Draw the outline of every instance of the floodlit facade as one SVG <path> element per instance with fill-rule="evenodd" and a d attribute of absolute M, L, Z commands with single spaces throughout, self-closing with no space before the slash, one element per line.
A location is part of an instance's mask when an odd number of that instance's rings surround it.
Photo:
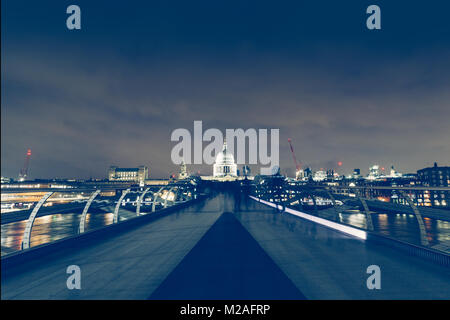
<path fill-rule="evenodd" d="M 381 176 L 380 173 L 380 169 L 378 165 L 374 165 L 369 168 L 369 175 L 367 177 L 368 180 L 373 180 L 377 179 Z"/>
<path fill-rule="evenodd" d="M 188 178 L 188 175 L 186 165 L 184 161 L 185 160 L 183 160 L 180 166 L 180 171 L 178 177 L 179 181 L 180 180 Z"/>
<path fill-rule="evenodd" d="M 215 163 L 213 166 L 213 178 L 227 177 L 225 176 L 237 177 L 237 165 L 235 164 L 234 157 L 228 150 L 226 141 L 224 141 L 223 148 L 221 152 L 217 155 Z"/>
<path fill-rule="evenodd" d="M 146 179 L 148 179 L 148 168 L 145 166 L 140 166 L 136 168 L 120 168 L 115 166 L 111 166 L 108 171 L 108 180 L 113 181 L 124 181 L 135 182 L 140 185 L 144 185 Z"/>
<path fill-rule="evenodd" d="M 423 186 L 434 187 L 450 187 L 450 166 L 439 166 L 435 162 L 433 167 L 425 168 L 417 171 L 418 179 Z M 426 190 L 419 194 L 417 199 L 418 205 L 422 206 L 443 207 L 450 207 L 450 192 L 445 190 Z"/>
<path fill-rule="evenodd" d="M 327 173 L 325 171 L 321 170 L 317 171 L 316 171 L 313 176 L 313 180 L 317 182 L 324 181 L 327 177 Z"/>

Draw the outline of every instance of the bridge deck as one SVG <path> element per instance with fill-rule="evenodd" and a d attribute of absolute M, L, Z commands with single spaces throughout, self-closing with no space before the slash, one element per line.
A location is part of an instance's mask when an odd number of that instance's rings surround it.
<path fill-rule="evenodd" d="M 220 194 L 202 204 L 197 204 L 115 236 L 94 241 L 90 245 L 57 252 L 25 263 L 17 269 L 16 273 L 6 276 L 2 275 L 2 299 L 109 299 L 188 298 L 208 297 L 208 292 L 214 291 L 210 298 L 228 298 L 242 288 L 237 282 L 244 281 L 240 275 L 243 270 L 250 274 L 255 271 L 254 283 L 261 283 L 260 292 L 267 292 L 266 298 L 349 299 L 450 299 L 450 273 L 448 268 L 438 266 L 384 246 L 361 241 L 285 213 L 277 214 L 273 209 L 249 199 L 240 201 L 240 210 L 236 210 L 234 196 L 227 194 Z M 81 290 L 67 290 L 65 269 L 73 263 L 81 267 Z M 368 290 L 366 286 L 366 268 L 373 263 L 381 267 L 381 290 Z M 218 286 L 212 287 L 213 275 L 218 278 L 226 276 L 235 286 L 216 278 Z M 219 219 L 224 212 L 233 212 L 233 218 Z M 253 293 L 250 289 L 245 297 L 250 299 Z M 280 286 L 274 286 L 274 279 L 279 279 Z M 245 259 L 247 255 L 252 257 L 252 263 Z M 283 290 L 284 294 L 277 294 L 277 290 Z M 264 287 L 276 289 L 263 291 Z"/>

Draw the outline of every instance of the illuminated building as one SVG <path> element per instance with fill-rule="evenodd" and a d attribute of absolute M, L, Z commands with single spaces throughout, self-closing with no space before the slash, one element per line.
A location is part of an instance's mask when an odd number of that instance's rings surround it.
<path fill-rule="evenodd" d="M 402 173 L 397 172 L 394 168 L 394 166 L 391 166 L 391 168 L 390 172 L 389 177 L 394 178 L 402 177 Z"/>
<path fill-rule="evenodd" d="M 237 177 L 237 166 L 235 163 L 233 154 L 228 151 L 227 146 L 226 139 L 224 142 L 222 151 L 218 153 L 213 168 L 213 177 L 216 178 L 224 177 L 228 176 L 233 177 Z"/>
<path fill-rule="evenodd" d="M 353 171 L 352 177 L 353 179 L 357 179 L 361 178 L 361 173 L 359 168 L 355 168 Z"/>
<path fill-rule="evenodd" d="M 306 181 L 312 179 L 312 172 L 311 168 L 307 167 L 304 170 L 304 179 L 302 179 Z"/>
<path fill-rule="evenodd" d="M 369 174 L 367 178 L 367 179 L 372 180 L 374 180 L 380 177 L 380 173 L 379 166 L 377 165 L 373 165 L 373 166 L 369 168 Z"/>
<path fill-rule="evenodd" d="M 111 166 L 108 171 L 108 181 L 120 181 L 135 182 L 142 186 L 144 185 L 145 181 L 148 177 L 148 168 L 145 166 L 140 166 L 136 168 L 120 168 L 115 166 Z"/>
<path fill-rule="evenodd" d="M 2 176 L 1 179 L 1 184 L 4 184 L 9 183 L 13 180 L 12 179 L 8 178 Z"/>
<path fill-rule="evenodd" d="M 327 173 L 325 171 L 321 170 L 317 171 L 316 171 L 313 176 L 313 180 L 317 182 L 324 181 L 327 177 Z"/>
<path fill-rule="evenodd" d="M 422 169 L 417 171 L 417 176 L 419 181 L 422 186 L 431 187 L 449 187 L 450 183 L 450 167 L 439 167 L 436 162 L 434 165 L 435 166 Z M 442 190 L 428 190 L 418 195 L 418 199 L 419 205 L 423 206 L 427 206 L 446 207 L 450 206 L 450 192 Z"/>

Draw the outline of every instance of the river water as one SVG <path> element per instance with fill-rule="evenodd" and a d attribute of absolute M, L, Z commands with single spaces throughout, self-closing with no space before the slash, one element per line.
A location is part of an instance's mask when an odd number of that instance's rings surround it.
<path fill-rule="evenodd" d="M 56 214 L 39 217 L 35 219 L 32 230 L 30 245 L 31 247 L 47 243 L 77 234 L 79 226 L 81 213 L 65 213 L 63 214 Z M 1 256 L 15 251 L 20 250 L 24 231 L 27 220 L 20 221 L 1 225 Z M 113 223 L 113 210 L 106 210 L 111 212 L 103 213 L 87 214 L 85 228 L 86 231 L 96 229 Z M 122 221 L 136 216 L 135 212 L 129 211 L 124 209 L 120 209 L 119 214 L 120 221 Z"/>

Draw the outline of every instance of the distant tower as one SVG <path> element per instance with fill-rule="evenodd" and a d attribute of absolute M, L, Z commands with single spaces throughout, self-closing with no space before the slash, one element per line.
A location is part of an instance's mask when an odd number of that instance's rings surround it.
<path fill-rule="evenodd" d="M 393 164 L 391 167 L 390 174 L 389 176 L 393 178 L 397 178 L 402 176 L 402 173 L 398 172 L 395 170 Z"/>
<path fill-rule="evenodd" d="M 186 178 L 188 177 L 186 165 L 184 161 L 185 160 L 183 160 L 180 166 L 180 172 L 178 176 L 178 180 L 179 179 L 181 180 Z"/>
<path fill-rule="evenodd" d="M 27 151 L 24 165 L 19 174 L 19 181 L 25 181 L 28 175 L 29 163 L 31 155 L 31 149 L 28 149 Z"/>
<path fill-rule="evenodd" d="M 375 180 L 379 178 L 380 176 L 380 172 L 379 167 L 378 165 L 374 165 L 369 168 L 369 176 L 368 174 L 367 179 L 371 180 Z"/>

